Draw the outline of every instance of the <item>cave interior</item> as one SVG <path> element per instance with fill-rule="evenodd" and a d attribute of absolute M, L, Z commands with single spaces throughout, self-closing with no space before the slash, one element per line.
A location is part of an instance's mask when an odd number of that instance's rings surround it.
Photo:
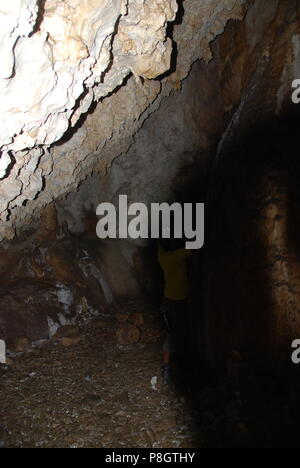
<path fill-rule="evenodd" d="M 208 13 L 195 0 L 161 1 L 167 19 L 159 25 L 158 2 L 129 0 L 129 12 L 113 13 L 98 0 L 91 11 L 80 13 L 96 17 L 101 10 L 106 29 L 113 28 L 103 43 L 110 47 L 105 69 L 86 81 L 69 114 L 67 105 L 56 112 L 47 90 L 39 96 L 49 114 L 45 120 L 28 111 L 31 122 L 18 132 L 15 126 L 14 108 L 0 110 L 6 120 L 11 118 L 12 138 L 3 129 L 0 165 L 0 280 L 0 337 L 6 347 L 0 368 L 0 447 L 261 448 L 298 448 L 300 369 L 292 358 L 294 340 L 300 339 L 300 173 L 299 142 L 300 108 L 293 98 L 293 84 L 300 76 L 300 12 L 297 0 L 241 0 L 237 2 L 207 0 Z M 185 339 L 176 343 L 184 364 L 172 370 L 171 381 L 167 385 L 161 377 L 162 349 L 165 331 L 160 309 L 164 291 L 164 277 L 157 258 L 158 239 L 98 238 L 96 229 L 99 218 L 96 213 L 99 203 L 117 204 L 121 195 L 127 195 L 129 203 L 205 204 L 204 248 L 194 250 L 187 262 L 190 290 L 187 309 L 178 326 L 184 329 Z M 38 61 L 47 84 L 52 78 L 37 43 L 39 35 L 52 44 L 53 54 L 62 54 L 53 66 L 59 74 L 69 42 L 67 60 L 81 85 L 86 50 L 59 28 L 61 1 L 36 2 L 39 12 L 30 35 L 22 30 L 15 46 L 15 69 L 0 74 L 0 93 L 17 93 L 17 79 L 31 66 L 34 74 Z M 129 52 L 142 37 L 149 44 L 142 10 L 158 35 L 172 50 L 167 58 L 158 46 L 151 54 Z M 27 41 L 36 41 L 37 53 L 35 60 L 28 56 Z M 134 20 L 124 21 L 135 7 Z M 48 26 L 57 34 L 45 36 Z M 9 61 L 7 49 L 1 60 Z M 74 50 L 82 58 L 76 63 Z M 95 37 L 105 29 L 102 23 Z M 41 81 L 38 74 L 35 92 Z M 27 102 L 34 97 L 29 90 Z M 25 0 L 21 10 L 31 3 Z"/>

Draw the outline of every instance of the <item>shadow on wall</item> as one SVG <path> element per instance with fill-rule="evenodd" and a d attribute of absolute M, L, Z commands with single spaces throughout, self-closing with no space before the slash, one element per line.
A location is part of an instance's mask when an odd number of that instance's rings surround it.
<path fill-rule="evenodd" d="M 32 35 L 40 31 L 40 27 L 43 21 L 45 12 L 45 8 L 46 0 L 38 0 L 37 4 L 38 6 L 38 14 L 36 24 L 34 29 L 32 33 Z"/>
<path fill-rule="evenodd" d="M 262 367 L 269 372 L 286 373 L 291 366 L 291 342 L 300 336 L 300 187 L 300 161 L 296 137 L 300 117 L 298 108 L 278 121 L 263 125 L 243 137 L 239 136 L 222 157 L 212 176 L 206 214 L 206 245 L 203 269 L 204 281 L 204 339 L 205 355 L 209 363 L 225 372 L 227 360 L 232 350 L 238 350 L 246 364 Z"/>
<path fill-rule="evenodd" d="M 96 227 L 99 220 L 92 206 L 88 209 L 83 208 L 83 219 L 82 223 L 84 227 L 83 233 L 76 236 L 90 246 L 99 264 L 104 281 L 103 284 L 107 285 L 103 289 L 109 289 L 111 297 L 111 303 L 143 296 L 148 296 L 157 302 L 162 290 L 162 279 L 157 262 L 156 245 L 150 242 L 140 243 L 126 239 L 109 239 L 103 240 L 98 238 L 96 232 Z"/>

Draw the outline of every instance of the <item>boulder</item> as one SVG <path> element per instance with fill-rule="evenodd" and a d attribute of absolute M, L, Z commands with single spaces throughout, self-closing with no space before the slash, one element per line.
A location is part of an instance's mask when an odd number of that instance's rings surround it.
<path fill-rule="evenodd" d="M 117 313 L 116 316 L 117 321 L 121 323 L 127 322 L 129 317 L 128 316 L 127 314 L 123 313 Z"/>
<path fill-rule="evenodd" d="M 132 325 L 128 324 L 125 324 L 119 328 L 116 333 L 116 336 L 118 344 L 123 345 L 131 345 L 136 344 L 140 341 L 141 335 L 140 330 L 136 327 Z"/>
<path fill-rule="evenodd" d="M 26 337 L 17 337 L 9 340 L 8 339 L 7 347 L 10 352 L 15 353 L 29 351 L 27 350 L 31 349 L 32 345 L 31 341 Z"/>
<path fill-rule="evenodd" d="M 133 313 L 129 318 L 130 323 L 137 327 L 141 327 L 143 326 L 145 322 L 144 321 L 144 317 L 142 313 Z"/>
<path fill-rule="evenodd" d="M 80 330 L 78 326 L 74 325 L 66 325 L 57 330 L 56 334 L 53 337 L 54 340 L 60 340 L 64 338 L 75 338 L 80 337 Z"/>
<path fill-rule="evenodd" d="M 81 339 L 81 337 L 79 336 L 77 337 L 64 337 L 59 340 L 59 342 L 62 346 L 67 347 L 75 346 L 76 345 L 80 343 Z"/>

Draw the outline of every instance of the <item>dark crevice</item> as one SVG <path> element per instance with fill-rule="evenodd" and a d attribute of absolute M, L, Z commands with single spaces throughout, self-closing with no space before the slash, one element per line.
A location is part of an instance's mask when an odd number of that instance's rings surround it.
<path fill-rule="evenodd" d="M 167 37 L 171 39 L 172 41 L 173 48 L 172 52 L 171 59 L 170 69 L 166 72 L 159 76 L 156 80 L 162 80 L 176 72 L 177 66 L 178 50 L 178 46 L 174 38 L 174 31 L 175 27 L 182 24 L 185 12 L 184 5 L 184 0 L 178 0 L 178 10 L 177 15 L 175 21 L 168 23 L 166 33 Z"/>
<path fill-rule="evenodd" d="M 44 18 L 46 1 L 48 0 L 38 0 L 37 4 L 38 6 L 38 13 L 36 23 L 34 28 L 31 34 L 29 35 L 31 36 L 40 31 L 40 28 Z"/>
<path fill-rule="evenodd" d="M 16 162 L 16 160 L 12 152 L 10 152 L 8 153 L 11 160 L 10 164 L 9 165 L 6 170 L 6 174 L 5 175 L 1 180 L 2 181 L 10 177 L 12 171 L 14 166 L 15 166 Z"/>

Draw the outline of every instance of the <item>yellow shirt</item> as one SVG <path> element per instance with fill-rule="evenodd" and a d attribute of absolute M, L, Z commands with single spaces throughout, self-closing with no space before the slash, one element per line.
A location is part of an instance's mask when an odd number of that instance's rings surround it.
<path fill-rule="evenodd" d="M 158 259 L 164 273 L 165 283 L 165 297 L 172 300 L 183 300 L 187 298 L 189 292 L 189 288 L 186 265 L 186 258 L 191 255 L 191 251 L 183 248 L 173 251 L 166 251 L 159 245 L 158 254 Z"/>

